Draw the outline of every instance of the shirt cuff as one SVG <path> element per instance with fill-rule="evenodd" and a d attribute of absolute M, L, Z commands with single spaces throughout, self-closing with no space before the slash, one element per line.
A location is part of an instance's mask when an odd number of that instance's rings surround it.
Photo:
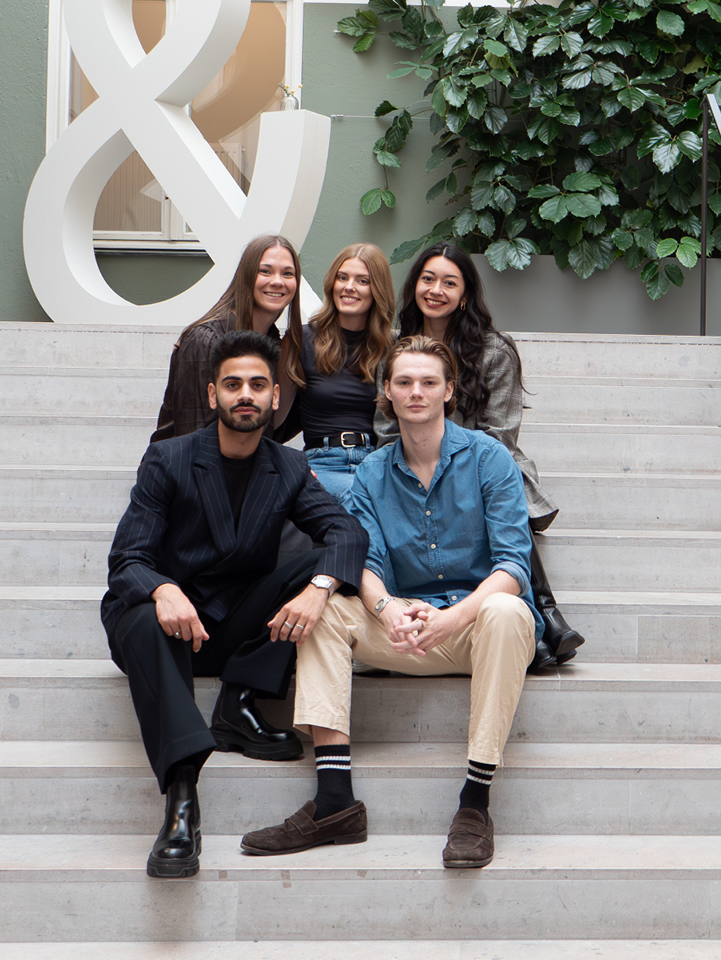
<path fill-rule="evenodd" d="M 529 592 L 531 588 L 529 577 L 523 567 L 512 561 L 505 560 L 498 563 L 493 566 L 491 573 L 501 570 L 507 573 L 516 580 L 519 586 L 519 595 L 522 596 Z"/>

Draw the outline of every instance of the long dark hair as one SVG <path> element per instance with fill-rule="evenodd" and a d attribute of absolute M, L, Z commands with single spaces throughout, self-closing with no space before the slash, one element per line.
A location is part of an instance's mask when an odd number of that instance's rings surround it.
<path fill-rule="evenodd" d="M 250 241 L 244 250 L 233 278 L 225 292 L 213 307 L 201 318 L 188 326 L 182 335 L 201 324 L 232 311 L 235 316 L 235 330 L 253 330 L 254 287 L 263 255 L 270 248 L 278 246 L 287 250 L 293 261 L 297 283 L 297 291 L 288 308 L 288 325 L 286 335 L 290 340 L 287 367 L 288 376 L 298 386 L 305 387 L 305 380 L 300 361 L 302 346 L 302 321 L 300 307 L 301 268 L 298 256 L 292 244 L 284 237 L 277 235 L 262 235 Z M 277 329 L 273 324 L 270 333 Z"/>
<path fill-rule="evenodd" d="M 466 307 L 460 308 L 448 320 L 443 340 L 451 349 L 458 363 L 459 372 L 456 389 L 457 406 L 464 419 L 483 420 L 490 393 L 482 375 L 482 357 L 491 335 L 499 337 L 512 348 L 517 364 L 517 373 L 522 386 L 521 360 L 514 343 L 509 337 L 494 328 L 492 318 L 486 302 L 481 278 L 470 256 L 457 246 L 440 241 L 422 252 L 412 266 L 403 286 L 399 316 L 401 338 L 423 333 L 424 317 L 416 302 L 416 287 L 427 261 L 434 257 L 443 257 L 452 261 L 461 272 L 466 287 L 462 299 Z"/>

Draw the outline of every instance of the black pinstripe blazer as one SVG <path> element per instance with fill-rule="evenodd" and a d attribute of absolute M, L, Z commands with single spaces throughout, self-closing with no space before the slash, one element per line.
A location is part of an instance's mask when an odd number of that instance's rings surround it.
<path fill-rule="evenodd" d="M 236 531 L 221 460 L 216 423 L 191 434 L 151 444 L 145 455 L 129 505 L 118 526 L 109 557 L 109 589 L 101 604 L 101 618 L 109 635 L 126 609 L 149 600 L 150 595 L 162 582 L 176 583 L 199 610 L 216 619 L 223 619 L 239 583 L 253 582 L 276 567 L 282 526 L 287 517 L 326 549 L 320 553 L 316 572 L 335 576 L 347 585 L 343 592 L 357 593 L 368 546 L 368 536 L 359 523 L 338 505 L 313 477 L 303 454 L 261 437 Z"/>

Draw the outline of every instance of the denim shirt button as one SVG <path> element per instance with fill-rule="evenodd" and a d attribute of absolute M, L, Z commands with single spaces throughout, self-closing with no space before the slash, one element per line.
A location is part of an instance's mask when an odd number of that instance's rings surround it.
<path fill-rule="evenodd" d="M 443 578 L 443 574 L 439 574 L 438 577 L 439 580 L 442 580 Z"/>

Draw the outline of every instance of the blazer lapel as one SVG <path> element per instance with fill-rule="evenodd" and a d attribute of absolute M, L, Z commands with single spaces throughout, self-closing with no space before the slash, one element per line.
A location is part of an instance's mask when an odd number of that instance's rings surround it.
<path fill-rule="evenodd" d="M 236 547 L 236 534 L 231 506 L 222 466 L 217 431 L 217 424 L 212 424 L 202 431 L 199 450 L 194 463 L 193 469 L 199 493 L 214 543 L 222 558 L 227 557 Z"/>
<path fill-rule="evenodd" d="M 253 469 L 249 481 L 241 512 L 238 531 L 238 544 L 243 548 L 253 543 L 267 522 L 277 498 L 280 479 L 275 465 L 268 451 L 267 440 L 261 439 L 256 455 Z"/>

